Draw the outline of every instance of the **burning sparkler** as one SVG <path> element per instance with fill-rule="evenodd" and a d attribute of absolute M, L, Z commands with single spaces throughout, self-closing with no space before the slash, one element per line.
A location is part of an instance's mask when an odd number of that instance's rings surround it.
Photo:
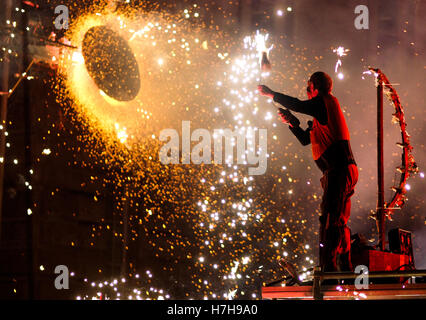
<path fill-rule="evenodd" d="M 337 49 L 333 49 L 333 52 L 339 57 L 336 63 L 335 68 L 335 73 L 337 73 L 337 77 L 341 80 L 344 78 L 344 74 L 342 72 L 338 72 L 338 69 L 342 66 L 342 62 L 340 58 L 347 55 L 347 52 L 351 51 L 341 46 L 340 45 Z"/>
<path fill-rule="evenodd" d="M 255 38 L 255 43 L 259 58 L 260 67 L 263 72 L 269 72 L 271 69 L 271 64 L 269 60 L 269 54 L 270 50 L 274 47 L 273 46 L 272 44 L 269 48 L 266 46 L 266 41 L 268 40 L 269 34 L 264 35 L 259 32 L 259 30 L 257 30 Z"/>

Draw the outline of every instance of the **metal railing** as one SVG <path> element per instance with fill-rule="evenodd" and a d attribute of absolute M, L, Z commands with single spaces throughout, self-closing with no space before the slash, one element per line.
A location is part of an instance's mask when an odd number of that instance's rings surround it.
<path fill-rule="evenodd" d="M 320 267 L 315 267 L 313 277 L 313 284 L 312 288 L 313 292 L 313 298 L 316 300 L 322 300 L 323 297 L 321 291 L 321 282 L 324 280 L 350 279 L 355 279 L 364 273 L 342 272 L 322 272 Z M 367 274 L 369 278 L 385 278 L 424 277 L 426 276 L 426 270 L 410 270 L 408 271 L 388 271 L 370 272 Z"/>

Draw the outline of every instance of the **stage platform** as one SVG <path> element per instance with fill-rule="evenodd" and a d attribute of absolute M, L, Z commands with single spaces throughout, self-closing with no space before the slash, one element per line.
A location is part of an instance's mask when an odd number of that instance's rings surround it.
<path fill-rule="evenodd" d="M 368 284 L 368 288 L 356 288 L 354 284 L 338 285 L 326 285 L 323 281 L 328 280 L 356 279 L 361 275 L 350 272 L 321 272 L 320 267 L 314 267 L 313 281 L 293 286 L 284 286 L 285 282 L 276 282 L 262 288 L 262 299 L 282 299 L 305 300 L 344 300 L 363 299 L 367 300 L 400 299 L 426 299 L 426 285 L 425 281 L 426 274 L 426 270 L 388 271 L 379 271 L 366 273 L 362 276 L 368 278 L 367 282 L 360 282 L 360 284 Z"/>
<path fill-rule="evenodd" d="M 368 289 L 356 289 L 354 285 L 328 286 L 321 286 L 321 290 L 322 300 L 352 300 L 356 299 L 363 300 L 404 299 L 426 299 L 426 283 L 420 284 L 370 284 Z M 262 299 L 268 299 L 293 300 L 314 300 L 314 290 L 313 286 L 305 286 L 290 286 L 262 287 Z"/>

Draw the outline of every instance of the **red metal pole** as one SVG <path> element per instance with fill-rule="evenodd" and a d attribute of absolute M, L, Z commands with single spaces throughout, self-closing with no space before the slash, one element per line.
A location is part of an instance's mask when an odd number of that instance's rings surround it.
<path fill-rule="evenodd" d="M 378 173 L 378 197 L 377 210 L 378 228 L 380 243 L 381 250 L 384 251 L 385 249 L 385 230 L 384 189 L 384 169 L 383 162 L 384 164 L 383 151 L 383 84 L 380 78 L 378 79 L 377 94 L 377 151 Z"/>

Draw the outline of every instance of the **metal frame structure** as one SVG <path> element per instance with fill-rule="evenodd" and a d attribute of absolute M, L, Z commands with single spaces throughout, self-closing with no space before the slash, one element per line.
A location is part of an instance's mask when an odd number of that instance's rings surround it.
<path fill-rule="evenodd" d="M 345 279 L 355 279 L 361 275 L 349 272 L 321 272 L 319 267 L 314 268 L 313 285 L 264 287 L 262 287 L 262 299 L 285 299 L 308 300 L 332 300 L 375 299 L 426 299 L 426 283 L 410 284 L 397 283 L 389 284 L 369 284 L 367 288 L 362 288 L 358 289 L 355 285 L 321 285 L 322 281 L 326 280 Z M 369 279 L 374 278 L 393 278 L 422 277 L 426 277 L 426 270 L 415 270 L 411 271 L 372 272 L 368 274 Z"/>

